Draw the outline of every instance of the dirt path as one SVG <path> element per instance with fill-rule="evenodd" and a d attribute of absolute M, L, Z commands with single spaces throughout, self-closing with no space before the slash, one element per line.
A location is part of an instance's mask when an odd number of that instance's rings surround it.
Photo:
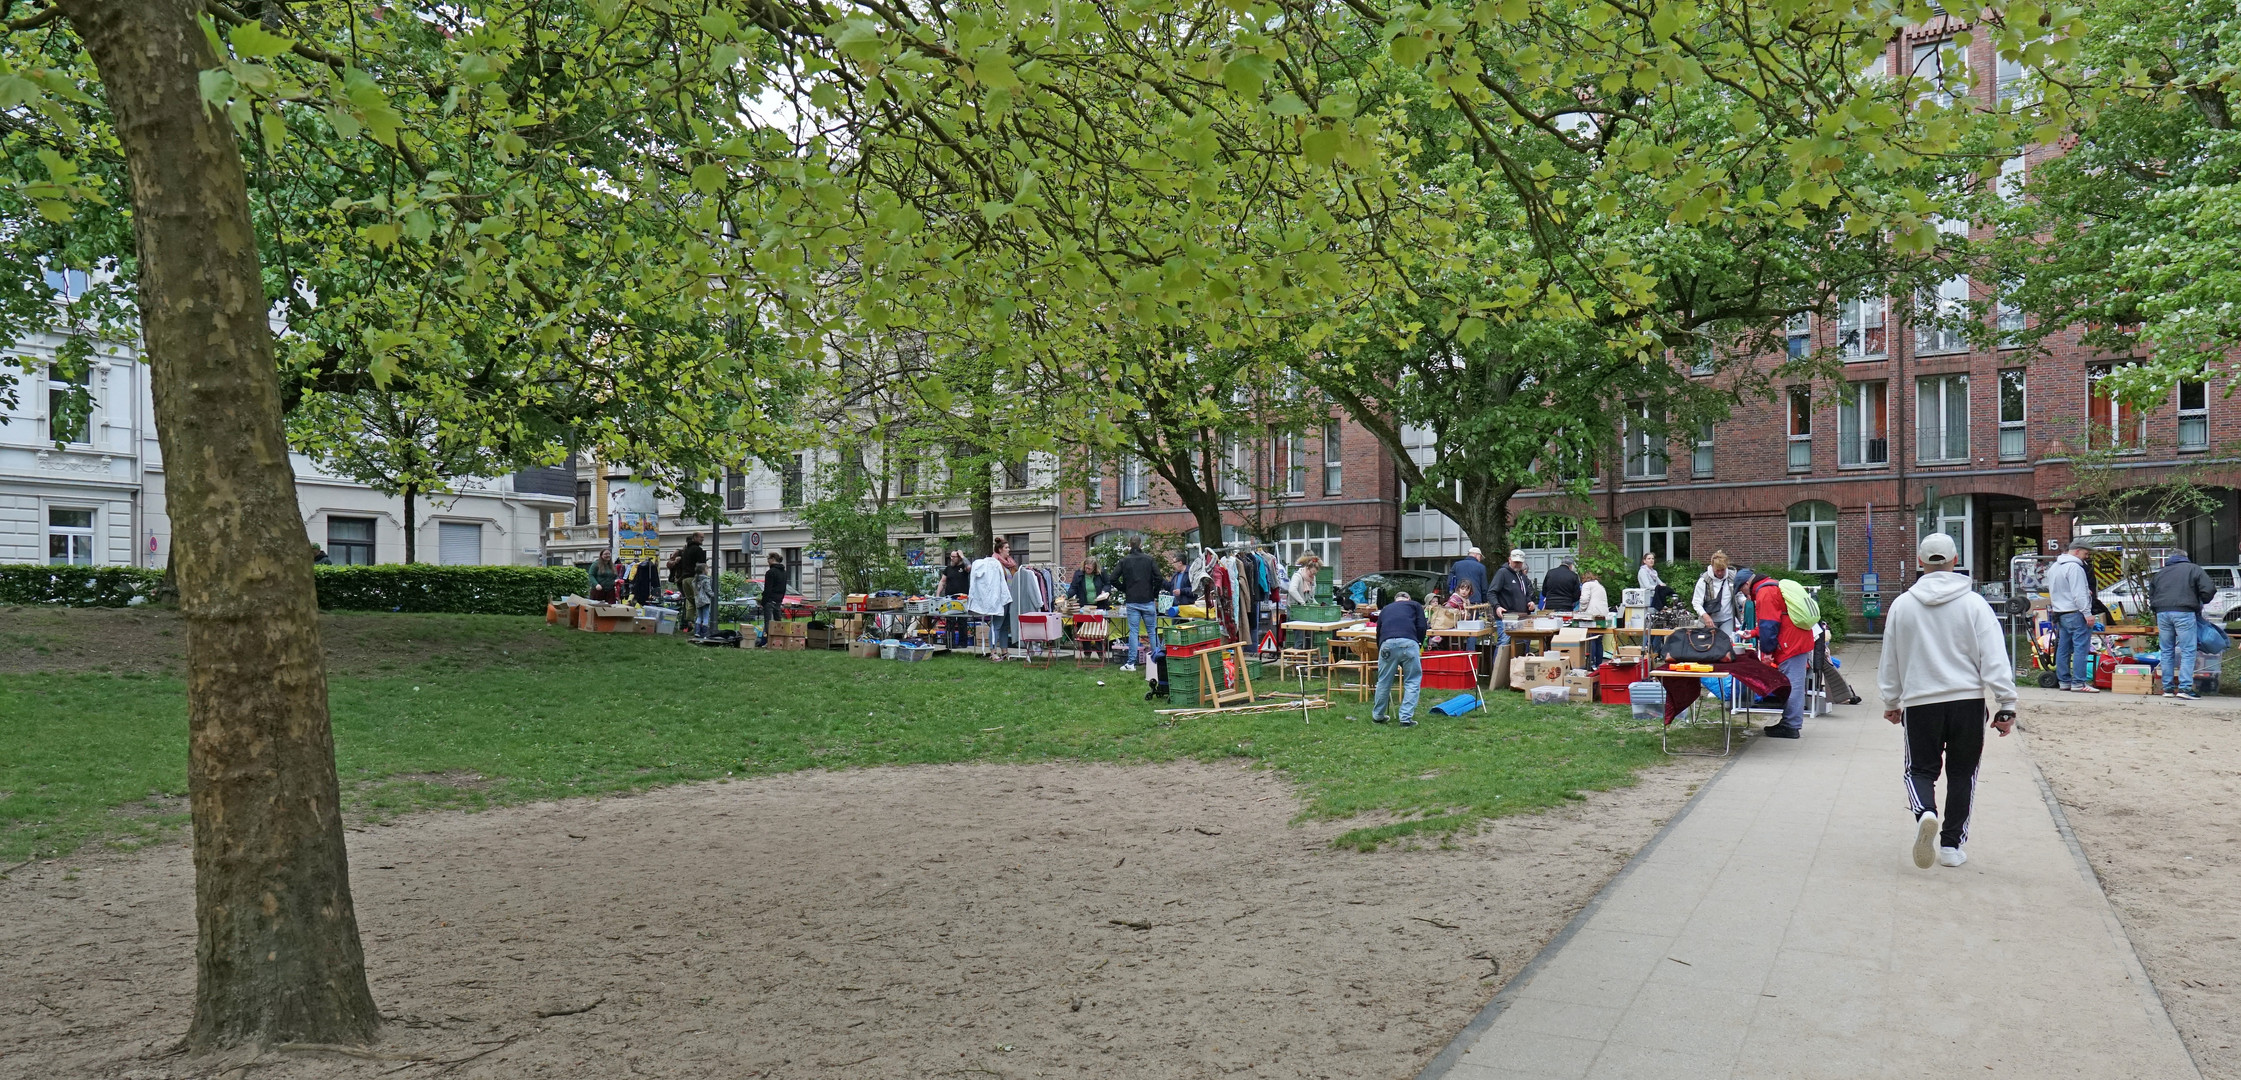
<path fill-rule="evenodd" d="M 2027 690 L 2022 710 L 2032 753 L 2053 785 L 2064 810 L 2191 1052 L 2208 1080 L 2241 1080 L 2241 701 L 2227 698 L 2180 704 L 2157 698 L 2070 695 Z"/>
<path fill-rule="evenodd" d="M 925 1077 L 929 1076 L 1404 1077 L 1418 1069 L 1685 800 L 1710 769 L 1695 763 L 1647 772 L 1640 783 L 1543 816 L 1506 819 L 1456 847 L 1364 855 L 1331 850 L 1328 837 L 1359 822 L 1289 825 L 1297 801 L 1278 777 L 1229 765 L 920 767 L 812 774 L 467 814 L 435 814 L 352 833 L 352 868 L 377 1000 L 392 1018 L 379 1060 L 269 1051 L 242 1076 L 284 1078 L 436 1075 L 408 1059 L 462 1060 L 449 1077 Z M 188 1023 L 192 976 L 191 870 L 181 848 L 27 867 L 0 888 L 0 1077 L 163 1078 L 223 1074 L 239 1063 L 162 1057 Z"/>

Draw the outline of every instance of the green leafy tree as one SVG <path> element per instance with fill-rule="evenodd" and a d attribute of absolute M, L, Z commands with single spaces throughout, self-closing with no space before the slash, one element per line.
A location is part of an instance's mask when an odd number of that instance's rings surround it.
<path fill-rule="evenodd" d="M 843 466 L 829 469 L 820 477 L 816 497 L 804 503 L 799 516 L 810 532 L 812 541 L 836 573 L 842 592 L 870 592 L 877 582 L 892 578 L 901 561 L 890 539 L 891 531 L 908 520 L 902 507 L 876 499 L 868 471 Z"/>

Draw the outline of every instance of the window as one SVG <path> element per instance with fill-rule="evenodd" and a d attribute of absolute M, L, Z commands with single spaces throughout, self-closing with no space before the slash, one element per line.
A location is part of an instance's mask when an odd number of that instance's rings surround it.
<path fill-rule="evenodd" d="M 1627 515 L 1622 521 L 1629 564 L 1638 564 L 1643 554 L 1654 552 L 1664 562 L 1689 559 L 1691 517 L 1683 511 L 1661 508 L 1650 508 Z"/>
<path fill-rule="evenodd" d="M 918 493 L 921 465 L 915 449 L 893 445 L 891 450 L 897 493 L 903 496 L 912 496 Z"/>
<path fill-rule="evenodd" d="M 1020 490 L 1030 487 L 1028 461 L 1023 457 L 1004 462 L 1003 468 L 1004 486 L 1010 490 Z"/>
<path fill-rule="evenodd" d="M 804 549 L 799 547 L 782 548 L 785 565 L 789 576 L 789 587 L 793 592 L 800 593 L 803 587 Z"/>
<path fill-rule="evenodd" d="M 1997 327 L 2000 333 L 1998 345 L 2003 349 L 2020 348 L 2022 332 L 2027 329 L 2027 317 L 2021 307 L 2003 300 L 1996 305 Z"/>
<path fill-rule="evenodd" d="M 1848 383 L 1838 406 L 1838 465 L 1843 466 L 1881 466 L 1889 463 L 1888 421 L 1888 382 L 1876 380 Z"/>
<path fill-rule="evenodd" d="M 1341 493 L 1342 447 L 1340 428 L 1338 424 L 1326 424 L 1323 431 L 1323 495 L 1327 497 L 1337 496 Z"/>
<path fill-rule="evenodd" d="M 1888 347 L 1885 323 L 1886 303 L 1883 297 L 1864 297 L 1844 302 L 1839 313 L 1838 343 L 1845 360 L 1878 359 L 1887 355 Z"/>
<path fill-rule="evenodd" d="M 89 385 L 85 377 L 71 378 L 51 366 L 48 372 L 48 414 L 50 438 L 56 443 L 90 443 L 91 411 L 91 400 L 85 388 Z M 75 418 L 65 419 L 73 410 L 73 401 L 85 400 L 85 407 Z"/>
<path fill-rule="evenodd" d="M 1094 455 L 1086 459 L 1085 468 L 1086 475 L 1085 486 L 1085 506 L 1091 508 L 1103 507 L 1104 500 L 1103 476 L 1101 470 L 1101 464 Z"/>
<path fill-rule="evenodd" d="M 1801 572 L 1834 574 L 1836 570 L 1837 508 L 1828 502 L 1813 501 L 1792 506 L 1788 512 L 1789 530 L 1789 569 Z"/>
<path fill-rule="evenodd" d="M 2025 373 L 2022 369 L 2007 369 L 1999 372 L 1999 434 L 1998 450 L 2000 461 L 2022 461 L 2027 455 L 2026 426 L 2027 409 Z"/>
<path fill-rule="evenodd" d="M 375 534 L 376 522 L 374 518 L 330 516 L 327 520 L 327 537 L 326 550 L 331 563 L 338 565 L 372 565 L 376 563 Z"/>
<path fill-rule="evenodd" d="M 1692 478 L 1710 478 L 1713 474 L 1714 424 L 1705 423 L 1699 426 L 1692 454 Z"/>
<path fill-rule="evenodd" d="M 1270 490 L 1286 497 L 1300 497 L 1306 494 L 1307 472 L 1307 442 L 1304 435 L 1286 432 L 1275 434 L 1272 439 L 1272 449 L 1269 463 L 1270 471 Z"/>
<path fill-rule="evenodd" d="M 782 465 L 780 481 L 782 506 L 788 508 L 800 507 L 804 500 L 804 455 L 798 453 L 789 456 Z"/>
<path fill-rule="evenodd" d="M 1031 534 L 1021 533 L 1017 534 L 1007 534 L 1005 538 L 1008 542 L 1008 549 L 1011 556 L 1016 562 L 1023 566 L 1031 563 Z"/>
<path fill-rule="evenodd" d="M 2020 57 L 2014 58 L 2000 56 L 1996 58 L 1996 92 L 1998 102 L 2004 104 L 2016 98 L 2023 93 L 2026 76 L 2025 69 Z"/>
<path fill-rule="evenodd" d="M 1965 55 L 1952 39 L 1942 41 L 1915 45 L 1912 50 L 1912 77 L 1931 84 L 1927 95 L 1940 106 L 1951 106 L 1955 95 L 1941 86 L 1948 73 L 1961 73 L 1966 67 Z"/>
<path fill-rule="evenodd" d="M 2025 155 L 2019 154 L 2004 160 L 1994 186 L 1995 192 L 2002 200 L 2012 204 L 2023 198 L 2027 185 L 2027 160 Z"/>
<path fill-rule="evenodd" d="M 1625 475 L 1627 479 L 1661 479 L 1665 478 L 1667 461 L 1662 431 L 1662 412 L 1645 402 L 1637 401 L 1629 403 L 1623 435 L 1625 454 Z"/>
<path fill-rule="evenodd" d="M 1934 292 L 1926 291 L 1918 298 L 1915 326 L 1915 348 L 1918 353 L 1928 354 L 1966 351 L 1969 347 L 1965 331 L 1965 323 L 1970 295 L 1970 279 L 1966 276 L 1955 276 L 1939 284 Z"/>
<path fill-rule="evenodd" d="M 482 560 L 482 526 L 476 523 L 440 522 L 438 527 L 439 561 L 442 565 L 479 565 Z"/>
<path fill-rule="evenodd" d="M 1955 567 L 1964 570 L 1970 565 L 1973 516 L 1972 498 L 1966 494 L 1941 499 L 1925 513 L 1918 515 L 1918 526 L 1922 535 L 1942 532 L 1954 539 L 1959 559 Z"/>
<path fill-rule="evenodd" d="M 2209 443 L 2208 426 L 2207 385 L 2203 382 L 2180 382 L 2178 389 L 2178 449 L 2182 451 L 2198 451 L 2207 449 Z"/>
<path fill-rule="evenodd" d="M 1968 377 L 1964 374 L 1921 377 L 1917 383 L 1918 460 L 1926 463 L 1965 461 L 1968 457 Z"/>
<path fill-rule="evenodd" d="M 593 500 L 592 483 L 587 480 L 578 480 L 575 484 L 574 509 L 572 521 L 574 525 L 587 525 L 591 523 L 591 517 Z"/>
<path fill-rule="evenodd" d="M 2112 365 L 2101 365 L 2090 369 L 2088 375 L 2088 442 L 2091 447 L 2138 451 L 2145 438 L 2145 412 L 2136 405 L 2119 400 L 2104 384 L 2104 380 L 2116 370 Z"/>
<path fill-rule="evenodd" d="M 724 478 L 724 487 L 725 509 L 735 511 L 744 509 L 746 498 L 746 485 L 744 472 L 739 467 L 727 467 Z"/>
<path fill-rule="evenodd" d="M 1252 446 L 1238 435 L 1232 434 L 1224 437 L 1222 460 L 1221 490 L 1223 497 L 1234 499 L 1249 498 L 1252 475 Z"/>
<path fill-rule="evenodd" d="M 1294 521 L 1277 528 L 1274 547 L 1278 558 L 1287 565 L 1295 564 L 1308 553 L 1318 555 L 1333 581 L 1345 580 L 1340 572 L 1341 528 L 1335 524 L 1318 521 Z"/>
<path fill-rule="evenodd" d="M 75 299 L 81 296 L 88 290 L 90 282 L 88 271 L 73 269 L 45 269 L 42 275 L 47 286 L 56 293 L 58 298 L 66 301 Z"/>
<path fill-rule="evenodd" d="M 1809 388 L 1793 386 L 1788 393 L 1788 449 L 1787 462 L 1789 470 L 1794 472 L 1810 470 L 1812 455 L 1811 439 L 1812 427 L 1812 408 Z"/>
<path fill-rule="evenodd" d="M 94 565 L 94 510 L 50 507 L 48 513 L 49 565 Z"/>
<path fill-rule="evenodd" d="M 1148 502 L 1146 490 L 1146 464 L 1139 458 L 1131 456 L 1123 459 L 1119 480 L 1119 499 L 1122 505 L 1141 505 Z"/>
<path fill-rule="evenodd" d="M 1811 313 L 1799 313 L 1788 320 L 1785 330 L 1787 356 L 1792 359 L 1803 359 L 1811 352 L 1812 317 Z"/>
<path fill-rule="evenodd" d="M 1712 345 L 1707 341 L 1701 341 L 1676 350 L 1677 356 L 1687 360 L 1689 374 L 1694 377 L 1711 376 L 1715 371 L 1715 363 Z"/>

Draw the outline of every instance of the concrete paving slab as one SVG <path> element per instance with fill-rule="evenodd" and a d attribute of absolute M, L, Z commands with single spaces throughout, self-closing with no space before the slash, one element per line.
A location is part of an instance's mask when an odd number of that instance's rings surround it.
<path fill-rule="evenodd" d="M 1870 702 L 1808 721 L 1804 740 L 1752 742 L 1423 1075 L 1424 1080 L 1501 1080 L 1512 1077 L 1718 1080 L 1954 1076 L 2200 1080 L 2112 910 L 2071 842 L 2019 740 L 1990 740 L 1979 782 L 1966 866 L 1918 870 L 1908 857 L 1912 833 L 1901 784 L 1902 734 Z M 1864 688 L 1873 685 L 1872 652 L 1853 677 Z"/>

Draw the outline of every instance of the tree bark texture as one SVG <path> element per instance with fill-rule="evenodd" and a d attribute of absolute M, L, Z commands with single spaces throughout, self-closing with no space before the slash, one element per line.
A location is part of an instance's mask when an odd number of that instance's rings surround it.
<path fill-rule="evenodd" d="M 409 483 L 404 485 L 402 493 L 403 507 L 404 563 L 409 564 L 417 562 L 417 532 L 416 505 L 418 493 L 417 485 Z"/>
<path fill-rule="evenodd" d="M 63 10 L 98 67 L 129 168 L 140 271 L 138 294 L 174 537 L 172 565 L 187 629 L 190 794 L 196 871 L 197 991 L 189 1045 L 203 1047 L 255 1042 L 361 1043 L 378 1027 L 349 886 L 311 565 L 282 426 L 278 376 L 238 143 L 229 122 L 200 101 L 198 72 L 217 67 L 191 0 L 63 0 Z"/>

